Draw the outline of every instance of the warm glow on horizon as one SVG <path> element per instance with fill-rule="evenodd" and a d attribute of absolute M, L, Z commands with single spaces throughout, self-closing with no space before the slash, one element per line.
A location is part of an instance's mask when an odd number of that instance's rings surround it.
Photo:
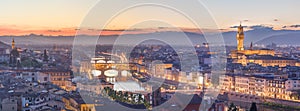
<path fill-rule="evenodd" d="M 10 28 L 0 27 L 0 36 L 23 36 L 33 34 L 37 35 L 50 36 L 66 36 L 85 35 L 113 35 L 132 34 L 141 34 L 159 32 L 169 32 L 169 31 L 173 32 L 177 32 L 178 30 L 179 29 L 169 28 L 168 27 L 162 28 L 151 28 L 131 29 L 103 29 L 105 30 L 97 29 L 87 29 L 68 28 L 54 29 L 56 30 L 50 29 L 32 29 L 28 30 L 22 29 Z M 216 30 L 223 32 L 236 31 L 236 28 L 220 29 L 206 29 L 188 28 L 179 28 L 181 31 L 186 32 L 196 33 L 201 34 L 204 29 L 207 32 L 216 32 Z M 300 30 L 300 28 L 285 28 L 284 30 Z M 283 30 L 281 27 L 274 27 L 271 29 L 276 30 Z M 245 31 L 254 30 L 250 28 L 249 29 L 246 25 Z"/>
<path fill-rule="evenodd" d="M 0 2 L 1 11 L 0 9 L 0 35 L 27 35 L 31 34 L 44 35 L 51 35 L 55 36 L 60 35 L 69 35 L 71 36 L 76 35 L 77 27 L 90 27 L 79 31 L 83 34 L 94 35 L 99 35 L 101 27 L 85 26 L 81 24 L 94 5 L 100 1 L 96 0 L 67 0 L 63 1 L 59 0 L 33 0 L 29 1 L 17 0 L 4 0 Z M 229 31 L 233 31 L 236 29 L 231 27 L 238 25 L 241 20 L 244 26 L 250 26 L 261 25 L 273 27 L 274 30 L 300 30 L 299 26 L 300 20 L 299 22 L 300 15 L 295 13 L 299 9 L 298 5 L 300 1 L 298 0 L 289 0 L 285 1 L 279 0 L 266 1 L 252 0 L 239 1 L 229 0 L 224 1 L 200 1 L 207 9 L 211 15 L 215 20 L 218 29 L 214 29 L 212 24 L 203 24 L 203 29 L 212 30 L 219 30 L 223 32 Z M 122 30 L 127 30 L 140 29 L 138 30 L 124 32 L 130 34 L 146 33 L 160 31 L 168 31 L 171 27 L 164 29 L 158 29 L 161 27 L 167 27 L 163 24 L 156 24 L 146 23 L 137 27 L 131 27 L 131 25 L 138 21 L 141 21 L 145 19 L 156 19 L 176 27 L 184 27 L 183 30 L 190 32 L 200 33 L 200 31 L 191 23 L 179 14 L 171 10 L 165 9 L 161 7 L 146 6 L 144 7 L 140 7 L 134 8 L 118 15 L 110 24 L 104 28 L 109 30 L 106 30 L 101 33 L 103 35 L 114 35 L 124 33 Z M 193 9 L 193 2 L 179 1 L 173 4 L 175 6 L 188 8 L 187 13 L 200 17 L 203 16 L 197 9 Z M 98 22 L 106 22 L 99 18 L 95 18 L 95 25 Z M 111 9 L 107 9 L 103 14 L 111 13 Z M 126 2 L 122 0 L 117 0 L 115 4 Z M 112 9 L 114 8 L 114 4 L 110 4 Z M 204 19 L 199 21 L 206 21 L 206 17 Z M 245 28 L 246 31 L 252 28 Z"/>

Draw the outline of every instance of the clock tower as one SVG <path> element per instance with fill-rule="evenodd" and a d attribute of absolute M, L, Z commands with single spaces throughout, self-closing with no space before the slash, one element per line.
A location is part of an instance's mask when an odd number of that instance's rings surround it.
<path fill-rule="evenodd" d="M 13 50 L 15 48 L 15 44 L 14 37 L 11 44 Z"/>
<path fill-rule="evenodd" d="M 237 37 L 236 35 L 237 41 L 237 50 L 239 51 L 244 50 L 244 33 L 242 25 L 240 23 L 240 26 L 238 28 Z"/>

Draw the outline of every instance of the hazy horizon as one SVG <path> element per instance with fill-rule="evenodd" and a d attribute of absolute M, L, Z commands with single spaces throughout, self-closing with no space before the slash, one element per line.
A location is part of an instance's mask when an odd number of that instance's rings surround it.
<path fill-rule="evenodd" d="M 103 35 L 113 35 L 123 33 L 124 30 L 131 30 L 125 33 L 133 34 L 154 32 L 163 30 L 164 31 L 172 31 L 172 28 L 160 23 L 155 24 L 149 23 L 142 24 L 137 27 L 132 27 L 131 25 L 146 19 L 163 20 L 162 22 L 168 21 L 169 24 L 186 31 L 198 33 L 200 31 L 195 26 L 179 14 L 169 9 L 155 6 L 150 6 L 133 8 L 122 13 L 103 28 L 97 26 L 97 21 L 101 25 L 104 21 L 99 16 L 99 19 L 96 15 L 92 24 L 82 24 L 86 16 L 90 13 L 92 9 L 97 9 L 98 5 L 106 5 L 110 6 L 106 11 L 102 12 L 102 16 L 109 15 L 118 4 L 124 4 L 128 2 L 127 0 L 123 0 L 115 1 L 112 3 L 105 0 L 87 0 L 83 1 L 79 0 L 71 0 L 62 1 L 58 0 L 44 1 L 34 0 L 30 1 L 14 0 L 16 1 L 6 0 L 2 0 L 0 6 L 4 10 L 0 10 L 0 35 L 28 35 L 32 33 L 39 35 L 76 35 L 76 32 L 80 30 L 81 33 L 92 35 L 98 35 L 101 30 Z M 266 26 L 271 27 L 275 30 L 300 30 L 299 14 L 295 14 L 295 11 L 299 9 L 298 5 L 300 1 L 294 0 L 283 1 L 281 0 L 265 0 L 267 1 L 249 0 L 242 1 L 234 0 L 219 1 L 203 0 L 192 0 L 188 2 L 182 1 L 170 2 L 174 8 L 178 7 L 183 8 L 186 14 L 190 14 L 199 18 L 195 21 L 208 21 L 208 18 L 202 18 L 199 16 L 203 15 L 202 11 L 207 11 L 214 20 L 217 27 L 212 27 L 213 24 L 203 22 L 201 28 L 207 30 L 218 30 L 223 32 L 234 31 L 232 27 L 237 26 L 241 21 L 243 26 Z M 158 1 L 150 1 L 146 2 L 138 1 L 134 1 L 137 3 L 161 3 Z M 197 10 L 197 7 L 204 7 L 203 10 Z M 163 4 L 165 1 L 161 1 Z"/>

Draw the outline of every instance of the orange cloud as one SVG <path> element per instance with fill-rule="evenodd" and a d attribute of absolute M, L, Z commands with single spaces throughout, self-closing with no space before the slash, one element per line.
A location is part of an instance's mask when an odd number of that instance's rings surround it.
<path fill-rule="evenodd" d="M 114 35 L 131 34 L 135 34 L 152 33 L 156 32 L 173 31 L 180 31 L 198 33 L 202 33 L 201 30 L 193 28 L 176 28 L 160 27 L 156 28 L 136 29 L 127 29 L 129 30 L 121 29 L 106 29 L 100 30 L 102 29 L 83 28 L 77 28 L 73 27 L 69 28 L 61 28 L 57 29 L 53 28 L 41 28 L 23 27 L 19 27 L 11 25 L 12 26 L 6 26 L 2 25 L 4 26 L 0 26 L 0 36 L 4 36 L 5 35 L 9 36 L 11 35 L 16 36 L 34 34 L 38 35 L 42 35 L 49 36 L 47 35 L 56 36 L 65 36 L 84 35 Z M 206 32 L 212 32 L 215 30 L 209 30 L 205 29 Z"/>

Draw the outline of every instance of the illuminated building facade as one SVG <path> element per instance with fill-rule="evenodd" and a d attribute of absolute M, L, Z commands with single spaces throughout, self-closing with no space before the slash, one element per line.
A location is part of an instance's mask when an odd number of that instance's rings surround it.
<path fill-rule="evenodd" d="M 57 70 L 51 70 L 47 71 L 42 71 L 42 73 L 49 75 L 50 75 L 50 79 L 51 83 L 60 87 L 63 89 L 67 90 L 70 91 L 68 90 L 73 90 L 71 78 L 71 71 Z"/>
<path fill-rule="evenodd" d="M 293 59 L 275 56 L 275 51 L 270 49 L 261 49 L 255 50 L 252 48 L 252 44 L 251 42 L 250 49 L 246 50 L 244 48 L 244 35 L 243 28 L 241 25 L 238 27 L 237 38 L 237 50 L 235 50 L 231 51 L 230 56 L 231 59 L 233 59 L 233 63 L 239 63 L 245 66 L 249 63 L 253 63 L 261 65 L 265 67 L 270 66 L 275 66 L 284 67 L 289 65 L 292 66 L 297 66 L 299 65 L 299 61 Z"/>
<path fill-rule="evenodd" d="M 263 97 L 281 99 L 286 100 L 290 100 L 292 99 L 291 95 L 295 90 L 299 90 L 300 88 L 300 80 L 298 79 L 279 79 L 269 76 L 258 76 L 238 75 L 233 75 L 225 74 L 227 75 L 220 77 L 221 82 L 220 87 L 221 87 L 221 91 L 226 92 L 232 92 L 244 94 L 253 95 Z"/>

